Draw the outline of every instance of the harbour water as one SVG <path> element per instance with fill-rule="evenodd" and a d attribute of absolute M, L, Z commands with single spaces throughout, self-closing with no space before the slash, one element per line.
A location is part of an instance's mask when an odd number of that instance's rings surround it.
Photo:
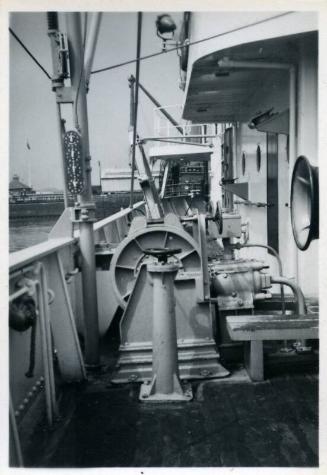
<path fill-rule="evenodd" d="M 41 219 L 32 218 L 10 221 L 9 224 L 9 253 L 14 252 L 47 240 L 50 231 L 58 218 L 54 217 L 48 218 L 45 217 Z"/>
<path fill-rule="evenodd" d="M 63 211 L 63 202 L 55 202 L 51 203 L 34 203 L 10 204 L 9 211 L 10 220 L 9 221 L 9 252 L 14 252 L 47 240 L 49 233 Z M 128 207 L 130 202 L 130 193 L 115 193 L 107 196 L 95 196 L 96 210 L 96 219 L 100 220 L 117 212 L 124 208 Z M 143 199 L 142 193 L 138 191 L 134 193 L 134 203 Z"/>

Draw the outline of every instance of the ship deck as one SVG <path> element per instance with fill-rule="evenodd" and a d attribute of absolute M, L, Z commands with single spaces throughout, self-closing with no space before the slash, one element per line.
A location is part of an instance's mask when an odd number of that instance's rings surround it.
<path fill-rule="evenodd" d="M 192 382 L 194 396 L 193 401 L 181 404 L 155 404 L 139 403 L 138 398 L 140 385 L 136 383 L 124 385 L 110 384 L 109 373 L 104 370 L 101 374 L 91 376 L 86 384 L 66 390 L 61 401 L 61 418 L 55 430 L 50 431 L 40 428 L 38 439 L 33 444 L 34 448 L 25 459 L 25 467 L 156 467 L 318 467 L 318 374 L 316 365 L 301 365 L 301 372 L 296 364 L 284 365 L 282 372 L 279 364 L 270 366 L 265 382 L 251 383 L 242 368 L 234 368 L 233 377 L 223 379 Z"/>

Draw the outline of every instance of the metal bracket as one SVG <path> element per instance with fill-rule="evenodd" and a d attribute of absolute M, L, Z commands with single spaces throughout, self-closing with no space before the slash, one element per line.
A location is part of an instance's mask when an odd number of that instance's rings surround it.
<path fill-rule="evenodd" d="M 70 77 L 69 52 L 67 35 L 60 32 L 55 29 L 51 29 L 48 33 L 51 41 L 52 51 L 53 68 L 54 74 L 52 78 L 52 89 L 54 90 L 63 86 L 64 80 Z"/>
<path fill-rule="evenodd" d="M 56 102 L 59 103 L 72 103 L 74 102 L 74 98 L 73 89 L 72 87 L 60 87 L 56 89 Z"/>
<path fill-rule="evenodd" d="M 81 206 L 76 206 L 72 208 L 71 209 L 71 218 L 72 222 L 77 222 L 75 223 L 84 222 L 96 222 L 95 211 L 95 205 L 91 203 Z"/>

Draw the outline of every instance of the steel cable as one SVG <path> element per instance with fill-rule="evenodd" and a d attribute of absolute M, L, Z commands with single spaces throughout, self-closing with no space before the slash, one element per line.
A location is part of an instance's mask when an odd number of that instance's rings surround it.
<path fill-rule="evenodd" d="M 110 66 L 98 69 L 91 72 L 91 74 L 95 74 L 122 67 L 126 65 L 131 64 L 139 60 L 141 61 L 164 54 L 171 53 L 169 52 L 180 50 L 187 47 L 198 44 L 236 32 L 237 32 L 250 27 L 262 24 L 268 21 L 272 20 L 294 13 L 294 11 L 288 11 L 262 20 L 245 25 L 214 35 L 182 45 L 177 46 L 164 51 L 153 53 L 142 57 L 130 60 Z"/>
<path fill-rule="evenodd" d="M 91 72 L 91 74 L 95 74 L 119 68 L 136 62 L 152 58 L 160 55 L 169 53 L 174 51 L 178 51 L 186 47 L 187 47 L 204 42 L 230 34 L 254 26 L 259 25 L 272 20 L 294 13 L 294 11 L 288 11 L 277 15 L 255 22 L 232 29 L 227 31 L 191 42 L 171 48 L 167 50 L 154 53 L 138 58 L 136 58 L 110 66 L 98 69 Z M 9 31 L 12 35 L 23 48 L 26 52 L 38 66 L 51 81 L 51 76 L 30 51 L 12 29 L 9 26 Z"/>
<path fill-rule="evenodd" d="M 10 33 L 22 47 L 25 51 L 32 59 L 43 72 L 48 78 L 49 79 L 51 80 L 51 77 L 47 71 L 40 63 L 27 47 L 24 44 L 21 39 L 17 36 L 13 30 L 9 27 L 9 31 Z"/>

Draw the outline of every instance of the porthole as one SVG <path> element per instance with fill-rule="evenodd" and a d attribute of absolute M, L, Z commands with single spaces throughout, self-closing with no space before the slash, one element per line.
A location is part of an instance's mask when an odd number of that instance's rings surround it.
<path fill-rule="evenodd" d="M 256 161 L 257 171 L 259 172 L 261 168 L 261 150 L 260 145 L 257 146 L 256 155 Z"/>
<path fill-rule="evenodd" d="M 246 157 L 244 152 L 243 151 L 242 158 L 242 172 L 243 176 L 245 174 L 246 166 Z"/>

